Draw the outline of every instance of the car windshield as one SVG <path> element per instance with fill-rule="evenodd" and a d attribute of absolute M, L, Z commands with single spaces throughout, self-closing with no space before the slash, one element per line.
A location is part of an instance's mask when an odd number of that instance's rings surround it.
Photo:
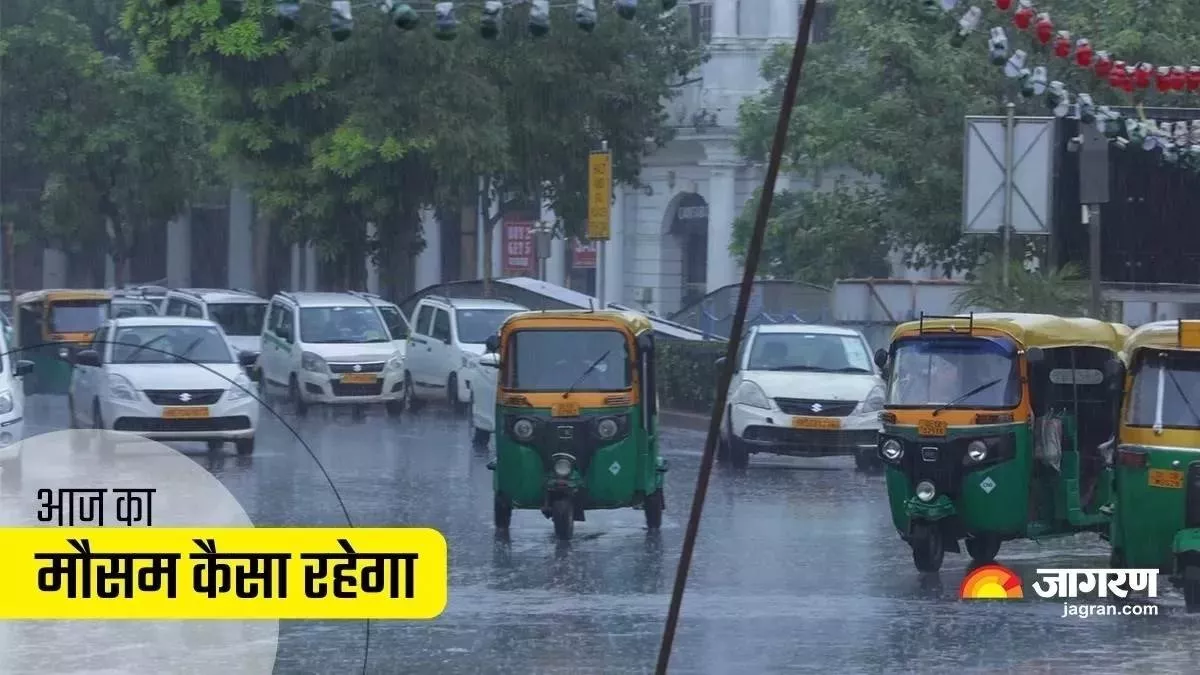
<path fill-rule="evenodd" d="M 1160 353 L 1148 353 L 1137 362 L 1133 370 L 1133 382 L 1126 411 L 1126 423 L 1133 426 L 1195 429 L 1200 427 L 1200 354 L 1189 352 L 1164 352 Z"/>
<path fill-rule="evenodd" d="M 385 321 L 389 334 L 393 340 L 402 340 L 408 338 L 408 330 L 407 325 L 399 309 L 393 306 L 379 306 L 378 309 Z"/>
<path fill-rule="evenodd" d="M 208 304 L 209 318 L 219 324 L 228 336 L 261 336 L 267 304 L 261 301 L 252 303 L 212 303 Z"/>
<path fill-rule="evenodd" d="M 112 318 L 154 316 L 159 315 L 156 308 L 150 301 L 143 301 L 125 300 L 123 301 L 114 301 L 112 305 Z"/>
<path fill-rule="evenodd" d="M 63 301 L 50 304 L 49 317 L 49 325 L 52 333 L 92 333 L 107 319 L 109 311 L 109 303 L 92 301 Z"/>
<path fill-rule="evenodd" d="M 577 391 L 623 391 L 631 386 L 631 370 L 626 335 L 618 330 L 606 329 L 565 330 L 529 329 L 515 332 L 509 339 L 505 366 L 507 387 L 516 391 L 564 391 L 574 386 Z"/>
<path fill-rule="evenodd" d="M 892 371 L 889 378 L 887 405 L 901 407 L 930 407 L 954 403 L 952 407 L 973 408 L 1014 408 L 1020 401 L 1021 391 L 1015 347 L 1011 342 L 982 338 L 947 338 L 925 339 L 916 338 L 897 342 L 892 360 Z"/>
<path fill-rule="evenodd" d="M 372 307 L 338 307 L 319 307 L 302 309 L 300 315 L 301 340 L 306 343 L 365 343 L 390 341 L 385 327 L 380 319 L 379 313 Z"/>
<path fill-rule="evenodd" d="M 465 344 L 484 344 L 488 337 L 497 333 L 501 324 L 510 316 L 518 311 L 514 309 L 457 309 L 455 313 L 458 341 Z"/>
<path fill-rule="evenodd" d="M 140 326 L 118 327 L 113 340 L 111 363 L 121 364 L 136 363 L 233 363 L 233 356 L 220 331 L 215 326 Z"/>
<path fill-rule="evenodd" d="M 746 369 L 753 370 L 835 372 L 874 373 L 868 351 L 862 339 L 856 336 L 816 333 L 786 333 L 760 332 L 754 339 L 751 347 Z"/>

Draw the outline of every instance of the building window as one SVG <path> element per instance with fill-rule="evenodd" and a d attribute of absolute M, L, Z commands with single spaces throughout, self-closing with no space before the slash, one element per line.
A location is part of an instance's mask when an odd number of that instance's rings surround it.
<path fill-rule="evenodd" d="M 706 0 L 693 1 L 689 6 L 692 41 L 697 44 L 706 44 L 711 41 L 712 33 L 712 0 Z"/>

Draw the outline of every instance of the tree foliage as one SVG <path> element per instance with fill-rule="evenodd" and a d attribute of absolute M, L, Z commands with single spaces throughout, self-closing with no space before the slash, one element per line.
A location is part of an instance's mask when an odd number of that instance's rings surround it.
<path fill-rule="evenodd" d="M 895 0 L 839 0 L 829 40 L 809 50 L 788 137 L 786 161 L 792 168 L 811 177 L 834 168 L 850 168 L 867 178 L 878 199 L 878 211 L 862 212 L 857 228 L 835 219 L 809 226 L 827 228 L 835 240 L 838 232 L 881 228 L 889 242 L 903 251 L 909 264 L 970 268 L 978 258 L 982 245 L 978 238 L 961 237 L 964 115 L 1003 114 L 1006 97 L 1017 101 L 1019 115 L 1046 115 L 1050 113 L 1040 99 L 1021 100 L 1012 81 L 988 61 L 987 33 L 992 25 L 1006 28 L 1010 48 L 1029 52 L 1028 66 L 1048 65 L 1050 79 L 1063 80 L 1071 92 L 1089 91 L 1099 104 L 1128 105 L 1129 99 L 1069 61 L 1057 58 L 1013 26 L 1011 17 L 986 2 L 979 30 L 959 49 L 949 44 L 965 6 L 935 22 L 922 18 L 919 3 Z M 1115 58 L 1164 65 L 1189 65 L 1200 50 L 1200 4 L 1183 0 L 1149 3 L 1139 0 L 1096 0 L 1085 3 L 1038 4 L 1038 11 L 1049 11 L 1058 29 L 1089 39 L 1096 50 L 1110 50 Z M 747 100 L 740 110 L 740 144 L 746 156 L 764 159 L 777 121 L 791 49 L 782 49 L 763 62 L 762 73 L 768 85 L 761 95 Z M 1152 92 L 1146 95 L 1148 103 L 1181 105 L 1178 95 L 1161 96 Z M 861 200 L 861 193 L 842 191 L 831 199 Z"/>
<path fill-rule="evenodd" d="M 1065 316 L 1081 316 L 1086 314 L 1089 299 L 1087 286 L 1078 267 L 1074 265 L 1067 265 L 1050 272 L 1029 269 L 1026 265 L 1015 261 L 1009 262 L 1007 286 L 1004 279 L 1004 260 L 993 258 L 976 270 L 968 286 L 955 299 L 955 311 L 980 310 L 1041 313 Z"/>

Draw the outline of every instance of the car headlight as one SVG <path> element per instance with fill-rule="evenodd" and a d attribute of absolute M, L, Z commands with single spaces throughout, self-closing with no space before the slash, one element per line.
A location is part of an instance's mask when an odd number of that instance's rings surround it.
<path fill-rule="evenodd" d="M 926 481 L 921 481 L 916 487 L 916 495 L 918 499 L 924 502 L 928 502 L 932 501 L 936 494 L 936 489 L 933 483 Z"/>
<path fill-rule="evenodd" d="M 569 477 L 574 467 L 574 459 L 566 455 L 557 455 L 553 464 L 553 470 L 556 476 L 560 478 L 565 478 Z"/>
<path fill-rule="evenodd" d="M 967 457 L 973 462 L 981 462 L 987 458 L 988 452 L 988 446 L 983 440 L 974 440 L 967 446 Z"/>
<path fill-rule="evenodd" d="M 534 425 L 529 419 L 518 419 L 513 425 L 512 429 L 514 437 L 519 441 L 526 442 L 532 439 L 534 432 Z"/>
<path fill-rule="evenodd" d="M 760 386 L 750 381 L 743 381 L 739 386 L 735 392 L 734 399 L 736 403 L 762 409 L 770 410 L 772 406 L 770 401 L 763 391 Z"/>
<path fill-rule="evenodd" d="M 328 365 L 322 357 L 310 352 L 303 352 L 301 365 L 304 370 L 316 373 L 325 373 L 329 372 Z"/>
<path fill-rule="evenodd" d="M 247 398 L 251 396 L 251 390 L 252 384 L 249 378 L 244 375 L 239 375 L 233 380 L 233 384 L 229 390 L 227 400 L 231 401 L 235 401 Z"/>
<path fill-rule="evenodd" d="M 889 461 L 897 461 L 903 456 L 903 447 L 900 442 L 894 439 L 887 439 L 881 446 L 880 450 L 883 458 Z"/>
<path fill-rule="evenodd" d="M 603 440 L 610 440 L 616 436 L 619 430 L 619 426 L 616 420 L 610 418 L 606 418 L 599 421 L 596 428 L 598 436 Z"/>
<path fill-rule="evenodd" d="M 395 371 L 403 369 L 404 357 L 399 354 L 395 354 L 387 362 L 385 366 L 385 370 L 390 371 Z"/>
<path fill-rule="evenodd" d="M 136 401 L 137 397 L 135 389 L 128 379 L 118 374 L 109 374 L 109 392 L 110 398 L 118 400 Z"/>
<path fill-rule="evenodd" d="M 14 408 L 14 402 L 11 391 L 7 391 L 0 392 L 0 414 L 6 414 L 12 412 Z"/>
<path fill-rule="evenodd" d="M 865 414 L 876 413 L 883 410 L 885 401 L 884 392 L 883 388 L 877 385 L 859 405 L 859 414 Z"/>

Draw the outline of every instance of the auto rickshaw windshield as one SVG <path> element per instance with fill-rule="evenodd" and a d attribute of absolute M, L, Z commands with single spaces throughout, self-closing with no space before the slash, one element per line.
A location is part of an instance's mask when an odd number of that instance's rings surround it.
<path fill-rule="evenodd" d="M 951 405 L 958 408 L 1014 408 L 1020 403 L 1021 391 L 1015 346 L 1010 341 L 975 337 L 951 338 L 907 338 L 896 343 L 886 401 L 887 405 L 895 407 L 922 407 Z"/>
<path fill-rule="evenodd" d="M 84 301 L 67 301 L 53 302 L 50 306 L 48 324 L 52 333 L 92 333 L 106 320 L 109 310 L 108 302 Z"/>
<path fill-rule="evenodd" d="M 1188 429 L 1200 429 L 1200 353 L 1179 351 L 1169 352 L 1146 351 L 1134 364 L 1128 405 L 1126 410 L 1125 423 L 1131 426 Z"/>
<path fill-rule="evenodd" d="M 632 385 L 630 359 L 627 337 L 622 331 L 611 329 L 526 329 L 516 331 L 509 337 L 505 365 L 505 386 L 511 390 L 527 392 L 575 390 L 580 391 L 624 391 Z"/>

